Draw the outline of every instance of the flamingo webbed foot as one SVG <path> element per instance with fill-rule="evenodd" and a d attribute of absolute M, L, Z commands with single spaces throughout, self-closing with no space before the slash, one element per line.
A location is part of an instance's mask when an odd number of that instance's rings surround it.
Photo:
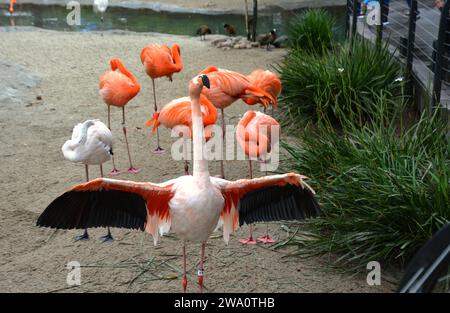
<path fill-rule="evenodd" d="M 131 166 L 127 171 L 129 173 L 136 174 L 140 172 L 141 170 L 137 168 L 135 168 Z"/>
<path fill-rule="evenodd" d="M 239 238 L 239 242 L 243 244 L 251 245 L 255 245 L 256 243 L 256 241 L 252 238 L 254 237 L 248 237 L 250 238 L 240 239 Z"/>
<path fill-rule="evenodd" d="M 103 243 L 107 242 L 111 242 L 115 240 L 114 239 L 111 234 L 109 230 L 108 233 L 105 235 L 100 237 L 99 240 Z"/>
<path fill-rule="evenodd" d="M 77 241 L 84 241 L 89 240 L 89 236 L 86 228 L 84 232 L 82 235 L 78 235 L 74 237 L 74 240 Z"/>
<path fill-rule="evenodd" d="M 157 146 L 153 151 L 154 154 L 161 154 L 165 153 L 165 150 L 159 146 Z"/>
<path fill-rule="evenodd" d="M 263 235 L 265 236 L 258 237 L 257 240 L 263 242 L 261 243 L 268 244 L 273 243 L 276 241 L 274 240 L 268 235 Z"/>
<path fill-rule="evenodd" d="M 110 171 L 109 175 L 112 176 L 117 176 L 121 174 L 121 173 L 118 169 L 114 168 Z"/>

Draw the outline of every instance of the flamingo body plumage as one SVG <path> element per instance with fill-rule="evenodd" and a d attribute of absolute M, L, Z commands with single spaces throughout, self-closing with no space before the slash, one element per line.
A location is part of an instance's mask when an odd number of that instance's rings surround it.
<path fill-rule="evenodd" d="M 99 165 L 111 159 L 112 153 L 112 133 L 106 125 L 98 120 L 89 120 L 78 124 L 74 127 L 71 139 L 66 141 L 62 147 L 63 154 L 66 159 L 72 162 L 79 162 L 88 165 Z"/>
<path fill-rule="evenodd" d="M 140 56 L 142 64 L 144 65 L 145 71 L 150 78 L 153 79 L 166 76 L 172 81 L 172 74 L 179 72 L 183 69 L 183 65 L 180 53 L 180 47 L 178 44 L 174 44 L 170 49 L 168 46 L 160 44 L 150 44 L 142 49 Z"/>
<path fill-rule="evenodd" d="M 247 76 L 251 84 L 265 91 L 271 95 L 273 99 L 272 104 L 276 110 L 277 104 L 277 99 L 281 92 L 282 88 L 281 82 L 278 76 L 274 73 L 268 70 L 257 69 Z M 258 104 L 256 103 L 261 103 L 258 97 L 253 97 L 251 96 L 244 99 L 243 100 L 246 104 L 251 105 Z"/>

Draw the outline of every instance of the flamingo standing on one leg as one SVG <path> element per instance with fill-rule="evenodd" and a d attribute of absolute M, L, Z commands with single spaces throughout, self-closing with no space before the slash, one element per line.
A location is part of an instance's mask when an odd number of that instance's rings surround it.
<path fill-rule="evenodd" d="M 247 77 L 239 73 L 211 66 L 200 72 L 200 74 L 207 74 L 211 83 L 211 89 L 204 89 L 202 92 L 216 107 L 221 109 L 222 125 L 222 133 L 224 139 L 225 137 L 225 124 L 224 109 L 239 99 L 256 98 L 261 103 L 267 106 L 270 101 L 276 102 L 272 95 L 258 87 L 252 85 Z M 220 161 L 221 167 L 221 177 L 224 178 L 224 169 L 223 160 Z"/>
<path fill-rule="evenodd" d="M 249 158 L 249 175 L 252 179 L 252 158 L 258 159 L 265 156 L 266 154 L 270 152 L 275 142 L 272 142 L 272 132 L 275 131 L 279 132 L 279 123 L 273 118 L 263 113 L 255 111 L 247 111 L 239 122 L 237 127 L 236 134 L 237 141 L 246 154 Z M 238 240 L 242 243 L 247 244 L 256 244 L 256 242 L 253 238 L 253 228 L 251 224 L 249 227 L 249 237 L 244 239 Z M 258 238 L 258 240 L 264 243 L 274 243 L 273 239 L 268 234 L 268 224 L 266 224 L 266 235 Z M 279 136 L 275 136 L 276 140 Z"/>
<path fill-rule="evenodd" d="M 9 3 L 9 12 L 11 16 L 13 15 L 14 11 L 14 6 L 16 2 L 16 0 L 10 0 Z"/>
<path fill-rule="evenodd" d="M 159 237 L 159 229 L 170 226 L 183 242 L 183 266 L 184 270 L 183 289 L 187 287 L 185 246 L 187 242 L 201 242 L 201 254 L 198 273 L 198 283 L 202 292 L 204 271 L 203 263 L 206 243 L 221 217 L 223 221 L 223 239 L 228 242 L 230 233 L 244 223 L 253 223 L 257 221 L 287 220 L 302 219 L 318 215 L 320 209 L 314 197 L 314 192 L 304 180 L 305 176 L 293 173 L 232 181 L 211 177 L 208 170 L 208 161 L 203 157 L 204 145 L 204 131 L 199 100 L 202 88 L 211 86 L 207 75 L 200 75 L 191 80 L 189 87 L 192 112 L 194 158 L 193 175 L 182 176 L 159 184 L 134 182 L 100 178 L 74 187 L 54 200 L 37 219 L 37 226 L 51 227 L 61 229 L 67 229 L 103 226 L 110 226 L 144 230 L 152 234 L 155 245 Z"/>
<path fill-rule="evenodd" d="M 111 130 L 110 113 L 110 106 L 122 107 L 122 117 L 123 115 L 122 127 L 126 143 L 128 153 L 129 163 L 130 165 L 128 171 L 130 173 L 138 173 L 140 170 L 134 167 L 132 163 L 127 136 L 125 120 L 125 105 L 138 94 L 140 87 L 139 83 L 135 77 L 129 72 L 118 58 L 114 58 L 110 60 L 111 70 L 103 74 L 100 78 L 99 89 L 100 87 L 99 93 L 103 100 L 108 105 L 108 126 Z M 110 175 L 117 175 L 120 173 L 115 166 L 114 156 L 113 158 L 113 169 L 110 173 Z"/>
<path fill-rule="evenodd" d="M 112 134 L 109 128 L 103 123 L 98 120 L 89 120 L 78 124 L 74 127 L 71 139 L 65 142 L 62 147 L 62 151 L 65 158 L 70 161 L 83 163 L 85 166 L 86 181 L 89 181 L 89 176 L 88 165 L 99 165 L 101 177 L 103 177 L 103 171 L 102 164 L 110 159 L 113 154 L 112 149 Z M 75 237 L 75 241 L 89 239 L 87 228 L 85 228 L 84 234 Z M 113 240 L 108 226 L 108 234 L 100 238 L 104 241 Z"/>
<path fill-rule="evenodd" d="M 152 133 L 161 125 L 171 129 L 178 126 L 183 125 L 190 128 L 190 137 L 192 137 L 192 116 L 191 101 L 189 97 L 183 97 L 171 101 L 167 104 L 158 112 L 154 113 L 153 117 L 145 124 L 148 127 L 153 124 Z M 217 111 L 213 104 L 203 95 L 200 95 L 200 101 L 201 111 L 203 122 L 205 129 L 205 137 L 207 142 L 212 137 L 211 129 L 207 126 L 216 124 L 217 116 Z M 185 153 L 185 174 L 189 176 L 189 167 L 186 153 L 187 149 L 186 144 L 186 134 L 181 134 L 184 138 L 184 145 L 183 149 Z"/>
<path fill-rule="evenodd" d="M 145 70 L 152 80 L 154 103 L 154 113 L 158 112 L 157 101 L 156 102 L 155 79 L 157 78 L 167 76 L 171 82 L 173 74 L 179 72 L 183 69 L 183 65 L 180 53 L 180 48 L 178 44 L 173 44 L 171 50 L 168 46 L 159 44 L 152 44 L 143 48 L 140 55 L 141 61 L 145 68 Z M 154 152 L 157 153 L 161 153 L 165 150 L 160 147 L 159 140 L 159 132 L 157 128 L 157 146 Z"/>
<path fill-rule="evenodd" d="M 278 76 L 274 73 L 268 70 L 257 69 L 247 76 L 247 77 L 252 85 L 262 89 L 270 94 L 273 98 L 274 102 L 272 102 L 272 116 L 273 114 L 273 110 L 277 108 L 277 99 L 281 92 L 282 87 L 281 82 Z M 259 103 L 261 103 L 258 97 L 248 97 L 242 100 L 249 105 L 253 105 Z M 266 106 L 264 106 L 264 114 L 266 111 Z"/>

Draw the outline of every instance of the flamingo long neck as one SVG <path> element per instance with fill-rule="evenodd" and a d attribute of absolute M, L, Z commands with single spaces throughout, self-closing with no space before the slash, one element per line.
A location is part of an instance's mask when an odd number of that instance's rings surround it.
<path fill-rule="evenodd" d="M 182 70 L 183 66 L 181 58 L 179 51 L 179 46 L 174 44 L 172 47 L 172 55 L 174 62 L 174 69 L 177 73 L 178 72 Z"/>
<path fill-rule="evenodd" d="M 191 97 L 192 115 L 193 137 L 193 176 L 199 179 L 209 183 L 210 182 L 208 166 L 208 162 L 204 155 L 205 146 L 204 143 L 204 129 L 201 111 L 199 99 L 201 95 L 197 94 Z"/>
<path fill-rule="evenodd" d="M 134 86 L 134 89 L 138 89 L 139 91 L 140 86 L 138 81 L 134 75 L 126 69 L 124 65 L 121 62 L 117 61 L 116 64 L 118 70 L 123 74 L 129 78 L 132 82 Z"/>

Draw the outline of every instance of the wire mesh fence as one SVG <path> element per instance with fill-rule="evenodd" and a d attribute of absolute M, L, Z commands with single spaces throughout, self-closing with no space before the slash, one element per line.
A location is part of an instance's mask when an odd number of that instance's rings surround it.
<path fill-rule="evenodd" d="M 405 70 L 405 75 L 408 85 L 412 85 L 413 74 L 422 85 L 431 97 L 433 105 L 439 102 L 450 102 L 450 3 L 445 0 L 347 0 L 347 18 L 346 22 L 347 34 L 352 41 L 357 34 L 378 43 L 387 42 L 391 51 L 395 54 L 403 65 Z"/>

